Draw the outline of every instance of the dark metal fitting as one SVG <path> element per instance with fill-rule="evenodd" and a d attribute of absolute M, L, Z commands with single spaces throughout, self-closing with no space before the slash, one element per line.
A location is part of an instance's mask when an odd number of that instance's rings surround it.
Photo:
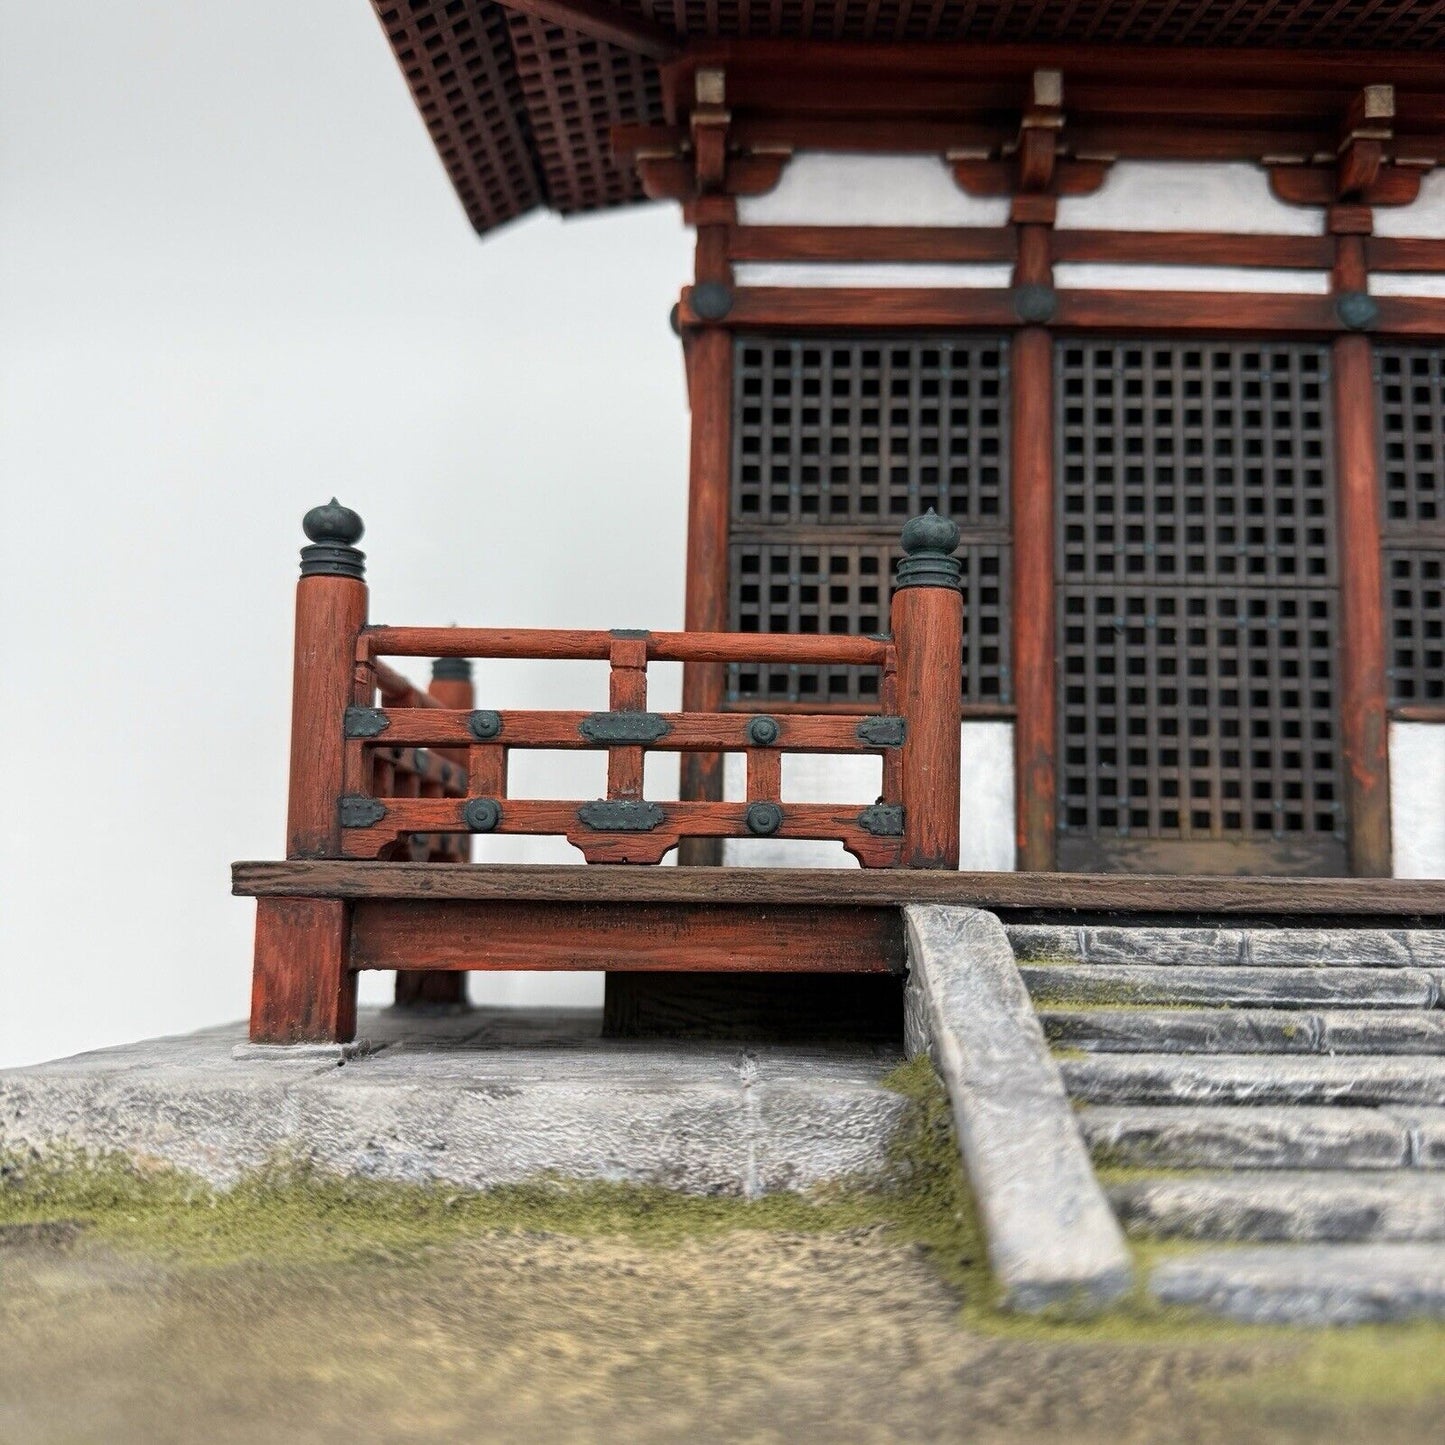
<path fill-rule="evenodd" d="M 1016 315 L 1026 324 L 1044 324 L 1053 319 L 1057 309 L 1057 294 L 1053 287 L 1038 283 L 1028 283 L 1014 288 L 1013 302 Z"/>
<path fill-rule="evenodd" d="M 387 814 L 387 809 L 379 800 L 362 795 L 351 794 L 342 796 L 338 801 L 338 814 L 340 825 L 344 828 L 368 828 L 381 821 Z"/>
<path fill-rule="evenodd" d="M 960 544 L 961 536 L 959 529 L 951 519 L 938 516 L 932 507 L 925 515 L 911 519 L 902 528 L 901 543 L 905 556 L 896 569 L 895 587 L 899 589 L 922 586 L 935 586 L 960 590 L 962 567 L 960 561 L 952 555 Z"/>
<path fill-rule="evenodd" d="M 327 504 L 313 508 L 303 518 L 303 529 L 312 544 L 301 549 L 301 573 L 302 577 L 319 576 L 340 576 L 363 580 L 365 554 L 354 545 L 364 533 L 364 524 L 358 514 L 342 505 L 333 497 Z"/>
<path fill-rule="evenodd" d="M 757 746 L 768 746 L 776 742 L 780 733 L 779 723 L 773 717 L 766 715 L 759 715 L 749 722 L 746 730 L 748 739 Z"/>
<path fill-rule="evenodd" d="M 1343 292 L 1335 299 L 1335 312 L 1342 325 L 1353 331 L 1367 330 L 1377 322 L 1379 315 L 1379 306 L 1373 297 L 1362 291 Z"/>
<path fill-rule="evenodd" d="M 456 657 L 443 657 L 433 660 L 431 675 L 433 681 L 471 681 L 473 672 L 471 659 Z"/>
<path fill-rule="evenodd" d="M 698 317 L 706 321 L 720 321 L 728 315 L 733 306 L 734 294 L 731 288 L 724 283 L 716 281 L 706 281 L 693 286 L 690 296 L 691 309 Z"/>
<path fill-rule="evenodd" d="M 473 710 L 468 717 L 468 729 L 474 738 L 483 741 L 494 739 L 499 736 L 502 730 L 502 720 L 499 712 L 492 710 Z"/>
<path fill-rule="evenodd" d="M 468 800 L 463 809 L 463 820 L 472 832 L 482 833 L 494 831 L 501 821 L 502 811 L 500 803 L 494 798 L 476 798 Z"/>
<path fill-rule="evenodd" d="M 600 800 L 579 806 L 576 817 L 586 826 L 596 831 L 631 832 L 646 832 L 655 829 L 665 821 L 665 812 L 657 803 L 631 800 Z"/>
<path fill-rule="evenodd" d="M 902 717 L 881 716 L 862 719 L 857 726 L 856 735 L 859 740 L 873 747 L 894 748 L 902 747 L 906 740 L 906 723 Z"/>
<path fill-rule="evenodd" d="M 899 837 L 903 835 L 904 827 L 904 810 L 902 805 L 892 804 L 876 804 L 863 809 L 858 815 L 857 821 L 860 827 L 874 836 L 887 837 Z"/>
<path fill-rule="evenodd" d="M 370 738 L 380 735 L 390 726 L 390 720 L 382 709 L 352 705 L 346 708 L 343 717 L 343 734 L 348 739 Z"/>
<path fill-rule="evenodd" d="M 644 745 L 657 742 L 671 731 L 671 724 L 660 714 L 648 712 L 617 712 L 590 713 L 578 726 L 579 734 L 588 741 L 612 745 Z"/>
<path fill-rule="evenodd" d="M 413 750 L 413 763 L 415 768 L 418 773 L 425 773 L 429 760 L 429 755 L 426 749 L 418 747 Z"/>
<path fill-rule="evenodd" d="M 783 825 L 784 817 L 783 809 L 776 802 L 760 801 L 749 804 L 745 817 L 746 824 L 750 832 L 758 836 L 770 836 L 776 834 Z"/>
<path fill-rule="evenodd" d="M 675 336 L 681 337 L 682 329 L 680 317 L 681 313 L 680 303 L 674 303 L 670 309 L 668 321 L 669 326 Z"/>

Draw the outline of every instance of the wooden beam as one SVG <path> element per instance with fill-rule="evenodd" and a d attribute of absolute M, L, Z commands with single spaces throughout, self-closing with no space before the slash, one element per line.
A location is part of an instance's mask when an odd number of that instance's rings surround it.
<path fill-rule="evenodd" d="M 774 226 L 737 226 L 730 233 L 728 248 L 731 261 L 827 261 L 901 263 L 920 262 L 949 264 L 1012 262 L 1015 252 L 1015 238 L 1010 228 L 828 226 L 782 225 Z"/>
<path fill-rule="evenodd" d="M 312 860 L 288 862 L 238 862 L 233 867 L 233 893 L 238 896 L 360 899 L 539 901 L 574 904 L 607 902 L 730 905 L 797 905 L 819 909 L 935 903 L 998 909 L 1094 914 L 1115 912 L 1386 917 L 1421 920 L 1445 918 L 1445 880 L 1232 876 L 1170 876 L 1051 873 L 954 872 L 939 870 L 642 868 L 607 866 L 373 863 Z"/>
<path fill-rule="evenodd" d="M 644 16 L 631 13 L 603 0 L 504 0 L 505 8 L 660 62 L 667 62 L 679 53 L 681 42 L 675 32 Z"/>
<path fill-rule="evenodd" d="M 1339 716 L 1351 869 L 1358 876 L 1388 876 L 1391 870 L 1391 834 L 1389 794 L 1387 648 L 1380 529 L 1381 503 L 1376 400 L 1370 339 L 1352 333 L 1334 339 L 1332 363 L 1336 445 L 1338 565 L 1340 577 Z M 1361 236 L 1339 236 L 1334 282 L 1338 291 L 1364 291 L 1367 277 Z"/>
<path fill-rule="evenodd" d="M 889 906 L 867 906 L 823 913 L 809 906 L 739 907 L 692 903 L 595 902 L 583 905 L 529 901 L 367 901 L 354 905 L 350 962 L 355 969 L 502 970 L 755 971 L 900 974 L 906 969 L 900 913 Z"/>

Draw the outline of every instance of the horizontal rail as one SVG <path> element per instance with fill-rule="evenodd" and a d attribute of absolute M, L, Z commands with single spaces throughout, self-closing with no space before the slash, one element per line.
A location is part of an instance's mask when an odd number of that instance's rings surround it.
<path fill-rule="evenodd" d="M 747 734 L 760 715 L 743 713 L 656 713 L 636 714 L 572 711 L 498 711 L 479 714 L 497 725 L 497 731 L 482 739 L 471 731 L 473 711 L 404 708 L 368 710 L 364 721 L 369 728 L 385 722 L 382 731 L 360 740 L 384 746 L 464 747 L 482 745 L 561 750 L 639 746 L 654 751 L 743 751 L 767 745 L 773 751 L 800 753 L 875 753 L 900 745 L 904 732 L 903 719 L 882 715 L 777 715 L 775 740 L 762 745 Z M 651 739 L 638 734 L 620 738 L 595 729 L 590 737 L 583 729 L 599 720 L 622 720 L 643 718 L 658 735 Z M 894 741 L 875 741 L 864 735 L 870 724 L 876 725 L 875 737 L 893 736 Z"/>
<path fill-rule="evenodd" d="M 593 630 L 372 627 L 362 632 L 361 643 L 369 657 L 394 656 L 459 657 L 481 659 L 572 660 L 608 660 L 615 638 L 610 632 Z M 645 635 L 649 662 L 788 662 L 867 666 L 878 666 L 887 662 L 891 643 L 880 638 L 817 634 L 653 632 Z"/>
<path fill-rule="evenodd" d="M 368 661 L 379 692 L 390 706 L 427 709 L 441 708 L 445 705 L 430 693 L 418 687 L 402 674 L 384 663 L 373 658 Z"/>

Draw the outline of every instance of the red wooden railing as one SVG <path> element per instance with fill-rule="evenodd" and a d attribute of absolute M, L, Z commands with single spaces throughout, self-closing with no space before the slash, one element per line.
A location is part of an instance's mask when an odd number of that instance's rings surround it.
<path fill-rule="evenodd" d="M 837 840 L 865 867 L 957 867 L 958 839 L 961 610 L 953 524 L 931 515 L 908 524 L 891 617 L 892 637 L 368 626 L 355 514 L 334 506 L 309 514 L 310 546 L 298 593 L 289 857 L 461 861 L 469 834 L 563 835 L 592 863 L 657 863 L 684 838 L 768 837 Z M 647 669 L 650 662 L 848 665 L 881 669 L 881 709 L 877 715 L 650 712 L 647 703 Z M 594 712 L 479 709 L 460 672 L 423 693 L 382 659 L 421 656 L 449 659 L 606 660 L 611 671 L 606 709 Z M 643 797 L 643 763 L 647 751 L 744 753 L 748 763 L 745 801 L 652 801 Z M 604 749 L 608 756 L 606 797 L 592 800 L 521 799 L 508 796 L 508 758 L 515 749 Z M 781 757 L 788 752 L 881 756 L 882 795 L 853 805 L 782 801 Z"/>
<path fill-rule="evenodd" d="M 437 865 L 466 862 L 472 834 L 554 834 L 568 837 L 591 863 L 656 863 L 683 839 L 760 836 L 838 840 L 866 867 L 955 868 L 958 860 L 961 631 L 957 528 L 932 514 L 906 526 L 888 637 L 373 627 L 368 624 L 359 517 L 334 503 L 308 513 L 297 598 L 287 852 L 289 860 L 407 860 Z M 891 970 L 902 953 L 895 922 L 855 909 L 821 924 L 811 911 L 685 909 L 667 914 L 567 915 L 525 904 L 488 910 L 404 901 L 355 905 L 346 896 L 289 896 L 258 899 L 250 1037 L 259 1042 L 342 1041 L 355 1035 L 357 970 L 394 968 L 399 1002 L 462 1003 L 466 970 L 496 967 L 589 968 L 623 966 Z M 681 662 L 685 668 L 743 662 L 851 665 L 881 670 L 879 714 L 650 712 L 646 674 L 650 662 Z M 611 670 L 606 708 L 596 712 L 478 709 L 469 659 L 606 660 Z M 747 757 L 746 800 L 651 801 L 643 796 L 644 758 L 651 749 L 687 755 L 740 751 Z M 786 752 L 880 755 L 883 795 L 848 806 L 781 800 L 782 757 Z M 508 759 L 519 748 L 606 750 L 607 796 L 588 800 L 532 800 L 509 795 Z M 432 686 L 418 689 L 384 659 L 435 656 Z"/>

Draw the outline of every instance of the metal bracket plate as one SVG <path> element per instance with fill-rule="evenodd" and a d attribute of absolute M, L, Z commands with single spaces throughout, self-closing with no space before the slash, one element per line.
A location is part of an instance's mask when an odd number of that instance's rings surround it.
<path fill-rule="evenodd" d="M 601 800 L 580 805 L 576 815 L 584 825 L 596 831 L 627 832 L 649 832 L 665 822 L 665 812 L 658 803 L 632 800 Z"/>
<path fill-rule="evenodd" d="M 375 737 L 386 731 L 390 724 L 390 720 L 382 709 L 353 705 L 346 708 L 343 717 L 343 730 L 345 738 L 354 739 Z"/>
<path fill-rule="evenodd" d="M 906 722 L 902 717 L 882 716 L 865 718 L 858 723 L 855 733 L 859 740 L 873 747 L 896 748 L 903 746 L 906 739 Z"/>
<path fill-rule="evenodd" d="M 374 798 L 353 794 L 342 796 L 338 801 L 338 814 L 340 823 L 343 828 L 365 828 L 373 826 L 387 816 L 387 810 L 383 804 Z"/>
<path fill-rule="evenodd" d="M 902 837 L 904 829 L 904 807 L 898 804 L 878 804 L 862 809 L 858 815 L 857 822 L 866 831 L 875 836 L 886 837 Z"/>
<path fill-rule="evenodd" d="M 617 712 L 590 713 L 579 725 L 580 735 L 589 741 L 612 745 L 644 745 L 657 742 L 671 731 L 671 724 L 660 714 L 648 712 Z"/>

